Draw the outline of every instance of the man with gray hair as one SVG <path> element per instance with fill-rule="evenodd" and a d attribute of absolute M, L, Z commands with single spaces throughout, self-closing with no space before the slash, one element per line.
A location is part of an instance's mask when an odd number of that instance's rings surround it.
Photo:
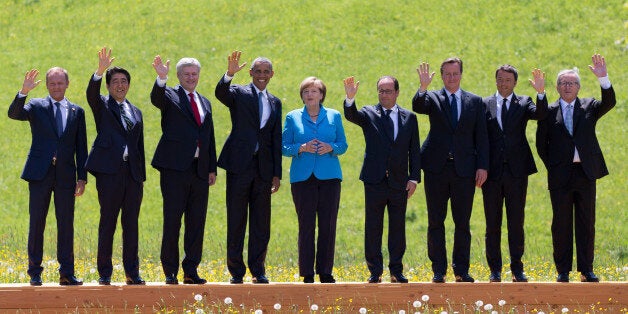
<path fill-rule="evenodd" d="M 259 57 L 254 60 L 249 71 L 253 83 L 246 85 L 232 85 L 231 82 L 236 73 L 243 69 L 247 63 L 239 64 L 241 51 L 233 51 L 228 57 L 228 69 L 216 86 L 215 95 L 230 111 L 232 127 L 219 158 L 218 165 L 227 171 L 226 194 L 227 218 L 227 262 L 232 284 L 241 284 L 247 270 L 243 260 L 243 249 L 248 213 L 249 218 L 248 267 L 252 276 L 252 282 L 262 284 L 270 282 L 265 273 L 265 259 L 270 236 L 271 194 L 277 192 L 280 186 L 282 157 L 281 126 L 281 101 L 267 90 L 267 85 L 274 74 L 271 61 L 267 58 Z"/>
<path fill-rule="evenodd" d="M 548 172 L 548 185 L 553 210 L 552 233 L 555 265 L 558 273 L 557 282 L 569 282 L 569 273 L 572 269 L 573 241 L 574 223 L 577 255 L 577 269 L 581 274 L 580 279 L 584 282 L 598 282 L 599 278 L 593 273 L 595 225 L 596 180 L 609 174 L 596 135 L 595 128 L 598 120 L 615 106 L 616 100 L 614 91 L 609 80 L 604 58 L 598 54 L 594 54 L 589 68 L 598 79 L 601 87 L 601 100 L 590 98 L 577 98 L 580 87 L 580 78 L 576 70 L 563 70 L 558 74 L 556 87 L 561 99 L 548 106 L 548 113 L 545 119 L 538 122 L 536 141 L 537 150 Z"/>
<path fill-rule="evenodd" d="M 151 103 L 160 109 L 162 134 L 153 157 L 152 166 L 160 171 L 160 184 L 163 200 L 163 233 L 161 251 L 161 261 L 167 284 L 178 284 L 177 275 L 179 267 L 179 253 L 178 246 L 182 215 L 185 215 L 184 252 L 185 256 L 181 264 L 184 272 L 184 284 L 203 284 L 207 281 L 199 276 L 197 269 L 201 261 L 204 231 L 208 201 L 209 186 L 215 184 L 217 168 L 214 129 L 210 101 L 195 90 L 198 83 L 201 66 L 197 59 L 191 58 L 183 58 L 177 63 L 176 67 L 179 84 L 173 88 L 166 86 L 170 63 L 169 59 L 164 65 L 159 55 L 154 58 L 153 66 L 158 76 L 151 92 Z"/>

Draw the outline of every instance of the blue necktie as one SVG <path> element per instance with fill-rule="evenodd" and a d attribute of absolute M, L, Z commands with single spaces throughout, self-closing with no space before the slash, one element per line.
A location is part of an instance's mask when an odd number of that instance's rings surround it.
<path fill-rule="evenodd" d="M 503 98 L 503 101 L 501 107 L 501 126 L 503 131 L 505 128 L 505 124 L 507 112 L 508 111 L 507 104 L 507 98 Z"/>
<path fill-rule="evenodd" d="M 57 133 L 58 137 L 61 137 L 64 128 L 63 127 L 63 117 L 60 108 L 60 104 L 59 102 L 55 102 L 54 105 L 56 106 L 55 115 L 55 120 L 57 128 Z"/>
<path fill-rule="evenodd" d="M 567 129 L 570 135 L 573 135 L 573 105 L 569 104 L 566 106 L 566 110 L 564 114 L 564 122 Z"/>
<path fill-rule="evenodd" d="M 260 122 L 260 128 L 262 128 L 262 124 L 263 108 L 263 102 L 262 97 L 263 99 L 263 94 L 264 93 L 260 92 L 258 94 L 258 106 Z"/>
<path fill-rule="evenodd" d="M 451 99 L 450 103 L 451 107 L 451 122 L 454 129 L 456 128 L 458 119 L 458 112 L 457 103 L 456 99 L 455 94 L 451 94 Z"/>
<path fill-rule="evenodd" d="M 386 130 L 389 136 L 393 141 L 394 139 L 394 124 L 390 115 L 392 111 L 391 109 L 386 109 L 385 112 L 384 123 L 385 121 Z"/>

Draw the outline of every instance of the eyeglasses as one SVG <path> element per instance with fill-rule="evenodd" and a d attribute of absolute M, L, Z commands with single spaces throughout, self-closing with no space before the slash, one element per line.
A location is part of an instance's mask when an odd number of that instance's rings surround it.
<path fill-rule="evenodd" d="M 577 82 L 560 82 L 559 85 L 563 87 L 566 87 L 579 86 L 579 83 Z"/>
<path fill-rule="evenodd" d="M 378 93 L 381 94 L 391 95 L 392 94 L 396 91 L 393 90 L 378 90 Z"/>

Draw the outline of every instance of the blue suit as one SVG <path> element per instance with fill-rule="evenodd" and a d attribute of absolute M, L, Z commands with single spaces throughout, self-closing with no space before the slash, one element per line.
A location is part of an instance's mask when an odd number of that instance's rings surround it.
<path fill-rule="evenodd" d="M 87 173 L 84 167 L 87 156 L 87 148 L 86 129 L 84 112 L 82 108 L 66 100 L 68 111 L 65 128 L 61 136 L 58 136 L 53 110 L 53 101 L 50 97 L 44 98 L 34 98 L 25 104 L 26 98 L 18 94 L 9 107 L 8 115 L 11 119 L 29 121 L 31 127 L 32 143 L 21 178 L 29 182 L 29 215 L 30 213 L 28 247 L 29 263 L 28 274 L 32 277 L 41 274 L 43 269 L 41 265 L 43 253 L 43 237 L 46 219 L 52 193 L 54 192 L 55 211 L 58 231 L 57 240 L 57 256 L 60 266 L 59 271 L 61 276 L 74 276 L 73 231 L 75 189 L 77 179 L 87 181 Z"/>
<path fill-rule="evenodd" d="M 348 147 L 346 140 L 340 112 L 333 109 L 327 109 L 320 104 L 318 116 L 313 121 L 305 108 L 294 110 L 288 113 L 282 135 L 282 152 L 284 156 L 292 157 L 290 172 L 291 189 L 298 217 L 299 225 L 298 247 L 299 253 L 299 271 L 301 276 L 313 276 L 315 272 L 322 275 L 331 275 L 333 269 L 335 246 L 336 226 L 340 195 L 340 183 L 342 176 L 338 155 L 345 153 Z M 299 153 L 299 146 L 314 139 L 332 146 L 333 152 L 322 154 L 304 152 Z M 314 269 L 315 246 L 314 242 L 317 218 L 319 224 L 316 254 L 316 265 Z"/>

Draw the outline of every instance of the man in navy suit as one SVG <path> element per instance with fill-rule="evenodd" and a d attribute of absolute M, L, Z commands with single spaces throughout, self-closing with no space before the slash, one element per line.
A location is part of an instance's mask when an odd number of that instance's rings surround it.
<path fill-rule="evenodd" d="M 90 79 L 85 95 L 93 113 L 98 134 L 90 151 L 85 168 L 96 178 L 96 186 L 100 207 L 100 224 L 99 222 L 97 265 L 100 277 L 98 281 L 99 285 L 110 285 L 113 268 L 111 259 L 113 242 L 118 216 L 122 212 L 121 222 L 123 233 L 123 263 L 126 276 L 126 283 L 130 285 L 146 284 L 139 274 L 138 239 L 138 220 L 143 193 L 143 183 L 146 179 L 142 112 L 125 98 L 132 80 L 128 71 L 118 67 L 109 68 L 114 59 L 111 55 L 111 50 L 104 47 L 99 52 L 99 66 Z M 100 87 L 106 70 L 106 85 L 109 92 L 108 96 L 100 95 Z"/>
<path fill-rule="evenodd" d="M 486 109 L 486 117 L 489 140 L 489 167 L 488 178 L 482 187 L 486 225 L 485 239 L 487 260 L 490 270 L 489 282 L 501 282 L 502 259 L 501 254 L 501 230 L 503 213 L 502 208 L 505 201 L 507 221 L 510 264 L 513 282 L 527 282 L 522 261 L 524 250 L 524 213 L 529 175 L 538 172 L 525 133 L 528 120 L 539 120 L 545 117 L 547 110 L 547 99 L 545 95 L 545 75 L 539 68 L 533 71 L 534 80 L 529 81 L 537 92 L 536 106 L 529 96 L 516 95 L 514 91 L 518 78 L 517 69 L 507 64 L 499 67 L 495 73 L 497 92 L 493 95 L 483 99 Z"/>
<path fill-rule="evenodd" d="M 184 284 L 203 284 L 207 281 L 198 275 L 197 268 L 201 261 L 209 188 L 215 183 L 217 170 L 214 129 L 210 101 L 196 91 L 200 73 L 201 65 L 196 58 L 183 58 L 176 64 L 177 76 L 180 84 L 173 88 L 165 86 L 169 71 L 169 60 L 164 64 L 160 56 L 155 56 L 153 66 L 158 76 L 151 92 L 151 101 L 161 112 L 161 121 L 162 135 L 157 146 L 151 165 L 160 171 L 160 183 L 163 200 L 163 212 L 164 216 L 161 255 L 162 268 L 166 276 L 165 284 L 178 284 L 177 275 L 179 267 L 179 253 L 178 246 L 182 215 L 185 215 L 184 248 L 185 256 L 181 264 L 184 272 Z"/>
<path fill-rule="evenodd" d="M 75 197 L 83 195 L 87 179 L 87 173 L 84 167 L 87 156 L 87 143 L 84 110 L 65 98 L 65 93 L 69 85 L 69 79 L 66 69 L 54 67 L 46 72 L 46 85 L 50 95 L 45 98 L 33 98 L 26 104 L 26 95 L 42 81 L 37 80 L 38 71 L 34 69 L 27 72 L 21 89 L 9 107 L 8 116 L 12 119 L 30 122 L 32 137 L 32 143 L 21 178 L 29 182 L 29 210 L 30 218 L 29 225 L 28 248 L 30 284 L 34 286 L 42 285 L 41 275 L 45 224 L 51 197 L 54 191 L 55 214 L 57 223 L 57 258 L 60 265 L 59 269 L 61 285 L 82 285 L 82 281 L 77 279 L 74 272 L 73 231 Z"/>
<path fill-rule="evenodd" d="M 353 77 L 346 78 L 344 82 L 346 97 L 344 104 L 345 117 L 362 128 L 366 144 L 363 164 L 360 177 L 364 184 L 365 194 L 365 257 L 370 272 L 369 283 L 380 283 L 383 270 L 383 259 L 381 251 L 384 214 L 385 209 L 388 208 L 388 241 L 390 280 L 394 283 L 407 283 L 408 279 L 403 274 L 403 257 L 406 248 L 405 221 L 407 201 L 413 194 L 420 179 L 420 168 L 419 135 L 416 114 L 399 106 L 396 102 L 399 92 L 399 84 L 396 78 L 389 76 L 382 76 L 377 83 L 379 104 L 372 106 L 366 106 L 357 111 L 355 98 L 360 82 L 355 83 Z"/>
<path fill-rule="evenodd" d="M 547 118 L 538 122 L 536 146 L 538 153 L 548 171 L 548 183 L 553 213 L 552 225 L 553 255 L 559 282 L 568 282 L 572 265 L 574 224 L 577 258 L 577 269 L 581 274 L 580 279 L 584 282 L 598 282 L 599 278 L 593 272 L 595 226 L 596 180 L 607 175 L 608 171 L 596 134 L 596 125 L 599 119 L 614 107 L 616 103 L 615 93 L 608 76 L 605 60 L 601 55 L 596 54 L 592 56 L 593 65 L 588 66 L 597 78 L 601 87 L 601 100 L 590 98 L 579 98 L 580 78 L 576 70 L 564 70 L 558 73 L 556 88 L 561 98 L 549 106 Z"/>
<path fill-rule="evenodd" d="M 413 99 L 413 108 L 415 112 L 428 115 L 430 122 L 430 131 L 421 148 L 421 162 L 424 172 L 424 183 L 428 215 L 428 252 L 434 274 L 432 282 L 444 283 L 447 266 L 445 228 L 444 222 L 447 214 L 447 201 L 451 201 L 452 216 L 455 226 L 452 265 L 456 282 L 475 282 L 469 273 L 470 246 L 471 242 L 470 223 L 475 186 L 481 187 L 486 180 L 489 161 L 489 149 L 484 106 L 480 97 L 459 88 L 464 67 L 460 58 L 448 58 L 441 64 L 440 72 L 445 88 L 435 91 L 426 91 L 436 73 L 429 71 L 429 64 L 423 62 L 417 70 L 420 80 L 420 87 Z"/>
<path fill-rule="evenodd" d="M 229 282 L 236 284 L 242 283 L 246 270 L 243 258 L 243 250 L 248 212 L 249 220 L 248 267 L 253 277 L 252 283 L 269 283 L 265 270 L 265 258 L 270 237 L 271 193 L 277 192 L 280 186 L 282 157 L 281 127 L 281 101 L 267 90 L 267 85 L 274 74 L 271 61 L 267 58 L 259 57 L 254 60 L 249 71 L 253 83 L 246 85 L 232 85 L 231 82 L 236 73 L 243 69 L 246 63 L 238 64 L 242 52 L 234 51 L 228 57 L 228 70 L 219 81 L 215 90 L 216 98 L 229 108 L 232 126 L 231 132 L 226 140 L 217 164 L 227 171 L 226 195 L 227 211 L 227 264 L 232 277 Z"/>

